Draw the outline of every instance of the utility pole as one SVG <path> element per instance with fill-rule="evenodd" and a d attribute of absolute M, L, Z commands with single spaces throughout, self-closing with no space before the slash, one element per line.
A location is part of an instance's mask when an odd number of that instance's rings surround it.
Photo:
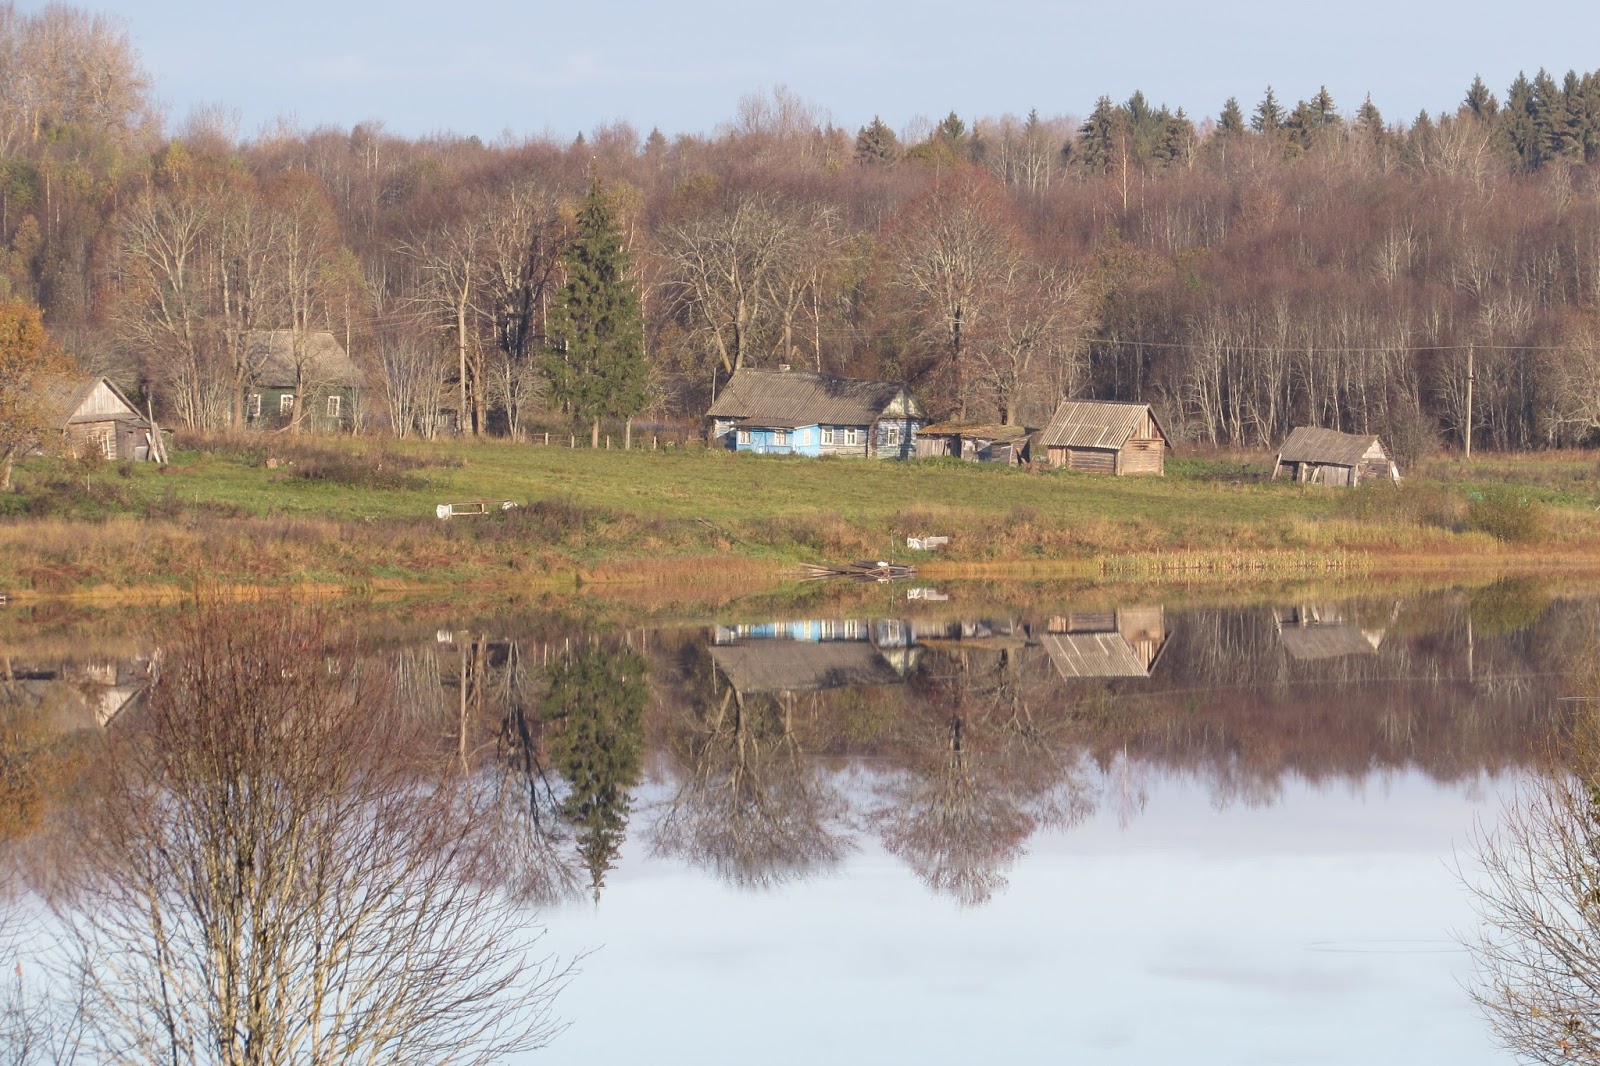
<path fill-rule="evenodd" d="M 1469 344 L 1467 357 L 1466 402 L 1466 415 L 1463 433 L 1463 451 L 1464 461 L 1470 461 L 1471 457 L 1473 418 L 1474 355 L 1474 347 Z"/>

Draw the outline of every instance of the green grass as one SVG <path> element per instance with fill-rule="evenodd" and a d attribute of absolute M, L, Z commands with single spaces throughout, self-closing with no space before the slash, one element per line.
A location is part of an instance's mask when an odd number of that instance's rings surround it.
<path fill-rule="evenodd" d="M 1267 480 L 1265 459 L 1174 458 L 1165 478 L 1130 478 L 980 466 L 947 459 L 906 463 L 738 455 L 695 448 L 650 452 L 466 442 L 428 443 L 333 439 L 240 438 L 177 449 L 170 468 L 35 459 L 19 468 L 19 493 L 0 499 L 0 579 L 14 587 L 157 581 L 165 575 L 204 572 L 235 581 L 430 579 L 456 582 L 615 565 L 682 569 L 684 559 L 737 558 L 769 567 L 887 555 L 906 559 L 906 534 L 944 534 L 953 539 L 939 558 L 950 565 L 1070 560 L 1137 569 L 1140 555 L 1204 552 L 1219 573 L 1237 569 L 1222 556 L 1262 554 L 1268 563 L 1302 553 L 1475 557 L 1509 551 L 1490 524 L 1473 528 L 1473 495 L 1513 493 L 1539 511 L 1537 544 L 1518 543 L 1516 551 L 1593 552 L 1600 525 L 1592 500 L 1596 465 L 1581 458 L 1501 460 L 1426 474 L 1353 492 Z M 521 505 L 508 514 L 441 522 L 433 516 L 438 503 L 506 499 Z"/>

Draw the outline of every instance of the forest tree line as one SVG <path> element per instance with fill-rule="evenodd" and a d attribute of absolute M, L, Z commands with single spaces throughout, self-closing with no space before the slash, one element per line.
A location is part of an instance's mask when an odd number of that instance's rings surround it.
<path fill-rule="evenodd" d="M 374 121 L 347 129 L 278 127 L 246 139 L 226 112 L 212 108 L 164 129 L 126 35 L 99 17 L 56 6 L 33 15 L 0 9 L 0 286 L 44 309 L 49 327 L 82 364 L 151 399 L 162 421 L 211 431 L 240 423 L 252 368 L 243 339 L 254 329 L 331 330 L 368 374 L 362 423 L 399 434 L 505 433 L 591 420 L 551 343 L 586 192 L 599 189 L 619 235 L 641 316 L 642 389 L 612 415 L 695 422 L 733 370 L 782 365 L 910 382 L 935 416 L 1041 424 L 1061 396 L 1152 401 L 1175 439 L 1248 448 L 1275 443 L 1297 423 L 1384 433 L 1403 457 L 1461 442 L 1469 422 L 1478 447 L 1531 450 L 1590 442 L 1600 415 L 1600 73 L 1521 76 L 1500 97 L 1475 79 L 1452 111 L 1393 122 L 1369 98 L 1350 108 L 1321 88 L 1291 105 L 1268 86 L 1254 104 L 1231 98 L 1203 122 L 1135 94 L 1122 104 L 1102 97 L 1086 117 L 949 117 L 897 132 L 876 118 L 852 132 L 785 91 L 749 98 L 712 134 L 644 135 L 621 121 L 572 140 L 396 136 Z"/>

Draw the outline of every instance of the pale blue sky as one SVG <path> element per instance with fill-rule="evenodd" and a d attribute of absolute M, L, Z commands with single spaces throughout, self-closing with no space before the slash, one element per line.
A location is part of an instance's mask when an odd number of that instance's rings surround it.
<path fill-rule="evenodd" d="M 444 4 L 405 0 L 279 0 L 273 4 L 225 5 L 209 0 L 123 0 L 99 8 L 124 17 L 174 121 L 199 102 L 237 108 L 245 135 L 283 114 L 308 127 L 380 119 L 393 131 L 410 135 L 446 130 L 492 138 L 502 133 L 570 135 L 621 118 L 643 131 L 706 132 L 732 117 L 741 95 L 784 85 L 852 130 L 879 114 L 899 128 L 919 116 L 1024 114 L 1085 115 L 1102 92 L 1120 101 L 1136 89 L 1202 119 L 1235 94 L 1248 110 L 1269 82 L 1287 104 L 1326 84 L 1346 114 L 1369 92 L 1390 120 L 1455 107 L 1476 72 L 1500 95 L 1518 69 L 1583 70 L 1600 64 L 1600 4 L 1547 4 L 1536 18 L 1475 0 L 1446 5 L 1371 0 L 1317 5 L 1252 2 L 1209 4 L 1162 0 L 1144 4 L 829 0 L 783 5 L 715 0 L 569 2 L 478 0 Z"/>

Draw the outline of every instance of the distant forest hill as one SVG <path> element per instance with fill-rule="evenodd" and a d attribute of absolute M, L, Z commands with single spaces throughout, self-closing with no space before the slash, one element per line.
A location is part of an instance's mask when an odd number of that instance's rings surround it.
<path fill-rule="evenodd" d="M 239 417 L 250 370 L 238 362 L 239 338 L 251 329 L 332 330 L 368 375 L 361 416 L 373 430 L 428 434 L 461 420 L 469 431 L 515 434 L 567 423 L 551 390 L 548 335 L 582 198 L 595 180 L 615 210 L 644 316 L 643 355 L 650 367 L 646 418 L 696 420 L 735 368 L 785 365 L 911 382 L 935 416 L 1040 424 L 1061 395 L 1153 401 L 1178 440 L 1250 447 L 1272 444 L 1298 423 L 1384 433 L 1402 457 L 1460 443 L 1469 426 L 1477 447 L 1532 450 L 1593 442 L 1600 415 L 1600 73 L 1520 77 L 1499 97 L 1475 80 L 1452 112 L 1393 123 L 1370 101 L 1334 101 L 1325 89 L 1290 105 L 1272 88 L 1201 123 L 1142 97 L 1098 101 L 1086 119 L 949 116 L 930 128 L 898 132 L 876 119 L 855 131 L 835 126 L 786 91 L 751 99 L 717 132 L 668 138 L 617 123 L 567 143 L 391 136 L 380 123 L 239 137 L 223 114 L 202 114 L 169 131 L 152 114 L 147 80 L 123 33 L 96 16 L 58 6 L 28 16 L 9 8 L 0 33 L 12 74 L 0 84 L 0 284 L 45 308 L 47 322 L 83 364 L 150 398 L 166 423 L 219 429 Z"/>

